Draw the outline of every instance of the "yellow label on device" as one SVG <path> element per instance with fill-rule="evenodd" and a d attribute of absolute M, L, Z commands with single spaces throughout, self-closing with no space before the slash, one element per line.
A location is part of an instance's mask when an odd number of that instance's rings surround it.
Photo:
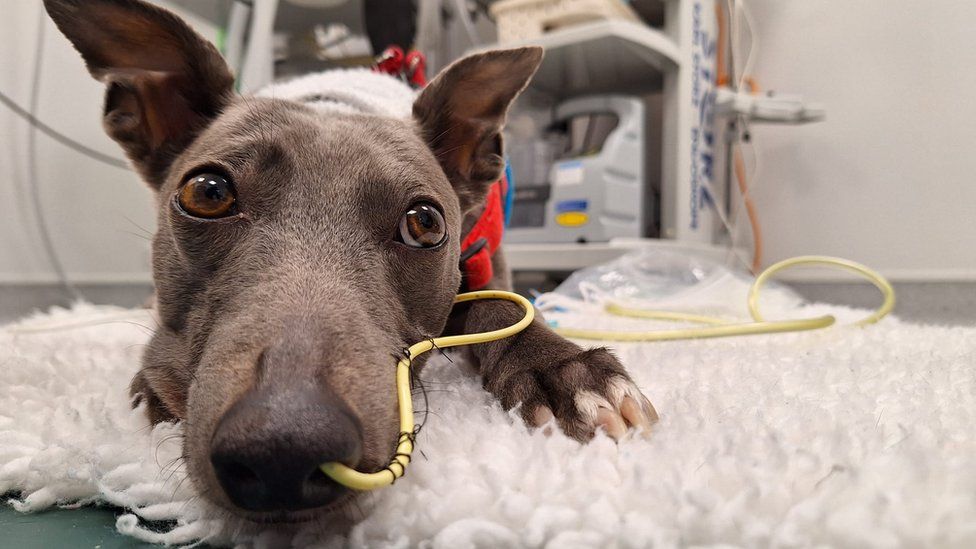
<path fill-rule="evenodd" d="M 556 216 L 556 221 L 558 225 L 569 227 L 576 227 L 584 225 L 588 222 L 588 215 L 583 212 L 564 212 Z"/>

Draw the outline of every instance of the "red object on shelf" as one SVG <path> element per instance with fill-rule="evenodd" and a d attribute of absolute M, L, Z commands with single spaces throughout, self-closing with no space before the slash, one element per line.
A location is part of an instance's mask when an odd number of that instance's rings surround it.
<path fill-rule="evenodd" d="M 405 58 L 403 50 L 399 47 L 394 45 L 386 48 L 381 55 L 377 58 L 374 70 L 396 76 L 402 74 Z"/>
<path fill-rule="evenodd" d="M 417 88 L 422 88 L 427 84 L 426 73 L 426 58 L 424 54 L 416 50 L 412 50 L 406 56 L 404 64 L 405 72 L 408 82 Z"/>
<path fill-rule="evenodd" d="M 400 46 L 392 45 L 385 49 L 381 55 L 377 57 L 373 70 L 379 72 L 389 74 L 406 82 L 415 88 L 423 88 L 426 84 L 426 58 L 423 53 L 413 50 L 406 54 Z"/>

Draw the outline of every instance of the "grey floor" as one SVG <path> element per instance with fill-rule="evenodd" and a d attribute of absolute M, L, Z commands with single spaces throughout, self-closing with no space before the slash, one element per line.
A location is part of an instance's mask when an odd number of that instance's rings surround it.
<path fill-rule="evenodd" d="M 55 306 L 68 307 L 74 300 L 71 294 L 59 285 L 27 284 L 0 284 L 0 324 L 16 320 L 33 312 L 46 310 Z M 79 285 L 75 289 L 86 301 L 97 304 L 107 304 L 128 307 L 136 307 L 145 305 L 152 294 L 152 287 L 148 284 L 101 284 L 97 285 Z"/>
<path fill-rule="evenodd" d="M 896 305 L 894 314 L 903 319 L 919 323 L 949 325 L 976 326 L 976 282 L 955 282 L 927 283 L 893 283 L 896 294 Z M 806 283 L 792 285 L 803 297 L 810 301 L 831 303 L 863 308 L 873 308 L 879 305 L 881 299 L 879 291 L 869 284 L 845 283 Z"/>
<path fill-rule="evenodd" d="M 943 283 L 896 283 L 897 303 L 895 314 L 901 318 L 921 323 L 976 326 L 976 282 L 949 282 Z M 37 310 L 45 310 L 52 306 L 64 306 L 71 302 L 66 292 L 57 285 L 0 285 L 0 324 L 12 321 Z M 880 298 L 876 289 L 869 284 L 846 283 L 805 283 L 792 285 L 798 292 L 809 300 L 867 308 L 878 306 Z M 77 288 L 87 301 L 98 304 L 109 304 L 131 307 L 141 306 L 146 303 L 151 293 L 150 285 L 83 285 Z"/>

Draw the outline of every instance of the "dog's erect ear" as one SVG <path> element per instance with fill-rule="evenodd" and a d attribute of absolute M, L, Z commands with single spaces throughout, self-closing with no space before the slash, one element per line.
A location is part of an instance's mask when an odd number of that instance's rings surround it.
<path fill-rule="evenodd" d="M 426 140 L 458 194 L 463 212 L 480 203 L 490 183 L 498 179 L 504 167 L 502 153 L 501 132 L 509 105 L 524 88 L 540 64 L 543 54 L 542 47 L 528 47 L 516 49 L 491 51 L 466 57 L 454 63 L 441 72 L 422 92 L 413 105 L 413 113 L 420 125 Z"/>
<path fill-rule="evenodd" d="M 82 55 L 91 74 L 108 86 L 104 110 L 104 125 L 107 133 L 119 143 L 150 185 L 159 187 L 172 161 L 221 110 L 233 96 L 233 76 L 217 50 L 174 14 L 139 0 L 44 0 L 45 7 L 56 24 Z"/>

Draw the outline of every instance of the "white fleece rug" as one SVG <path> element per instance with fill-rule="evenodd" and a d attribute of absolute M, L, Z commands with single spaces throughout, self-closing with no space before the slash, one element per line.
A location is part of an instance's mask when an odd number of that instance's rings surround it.
<path fill-rule="evenodd" d="M 531 433 L 499 408 L 468 370 L 439 360 L 428 371 L 432 414 L 418 441 L 423 454 L 395 486 L 375 494 L 372 511 L 345 537 L 312 526 L 298 532 L 258 534 L 222 518 L 197 499 L 179 464 L 179 426 L 162 425 L 150 430 L 140 410 L 130 411 L 126 390 L 153 322 L 150 313 L 81 305 L 0 328 L 0 492 L 19 494 L 12 503 L 24 513 L 83 502 L 106 502 L 131 510 L 117 522 L 120 530 L 144 540 L 181 545 L 204 539 L 216 544 L 381 547 L 656 547 L 720 545 L 758 547 L 975 547 L 976 531 L 976 328 L 919 327 L 890 318 L 868 329 L 840 328 L 811 333 L 619 346 L 617 351 L 662 415 L 652 438 L 615 443 L 602 436 L 583 447 L 559 435 Z M 797 310 L 804 315 L 851 311 L 818 305 Z M 583 320 L 571 314 L 554 315 L 565 325 Z M 588 327 L 609 322 L 586 317 Z"/>

